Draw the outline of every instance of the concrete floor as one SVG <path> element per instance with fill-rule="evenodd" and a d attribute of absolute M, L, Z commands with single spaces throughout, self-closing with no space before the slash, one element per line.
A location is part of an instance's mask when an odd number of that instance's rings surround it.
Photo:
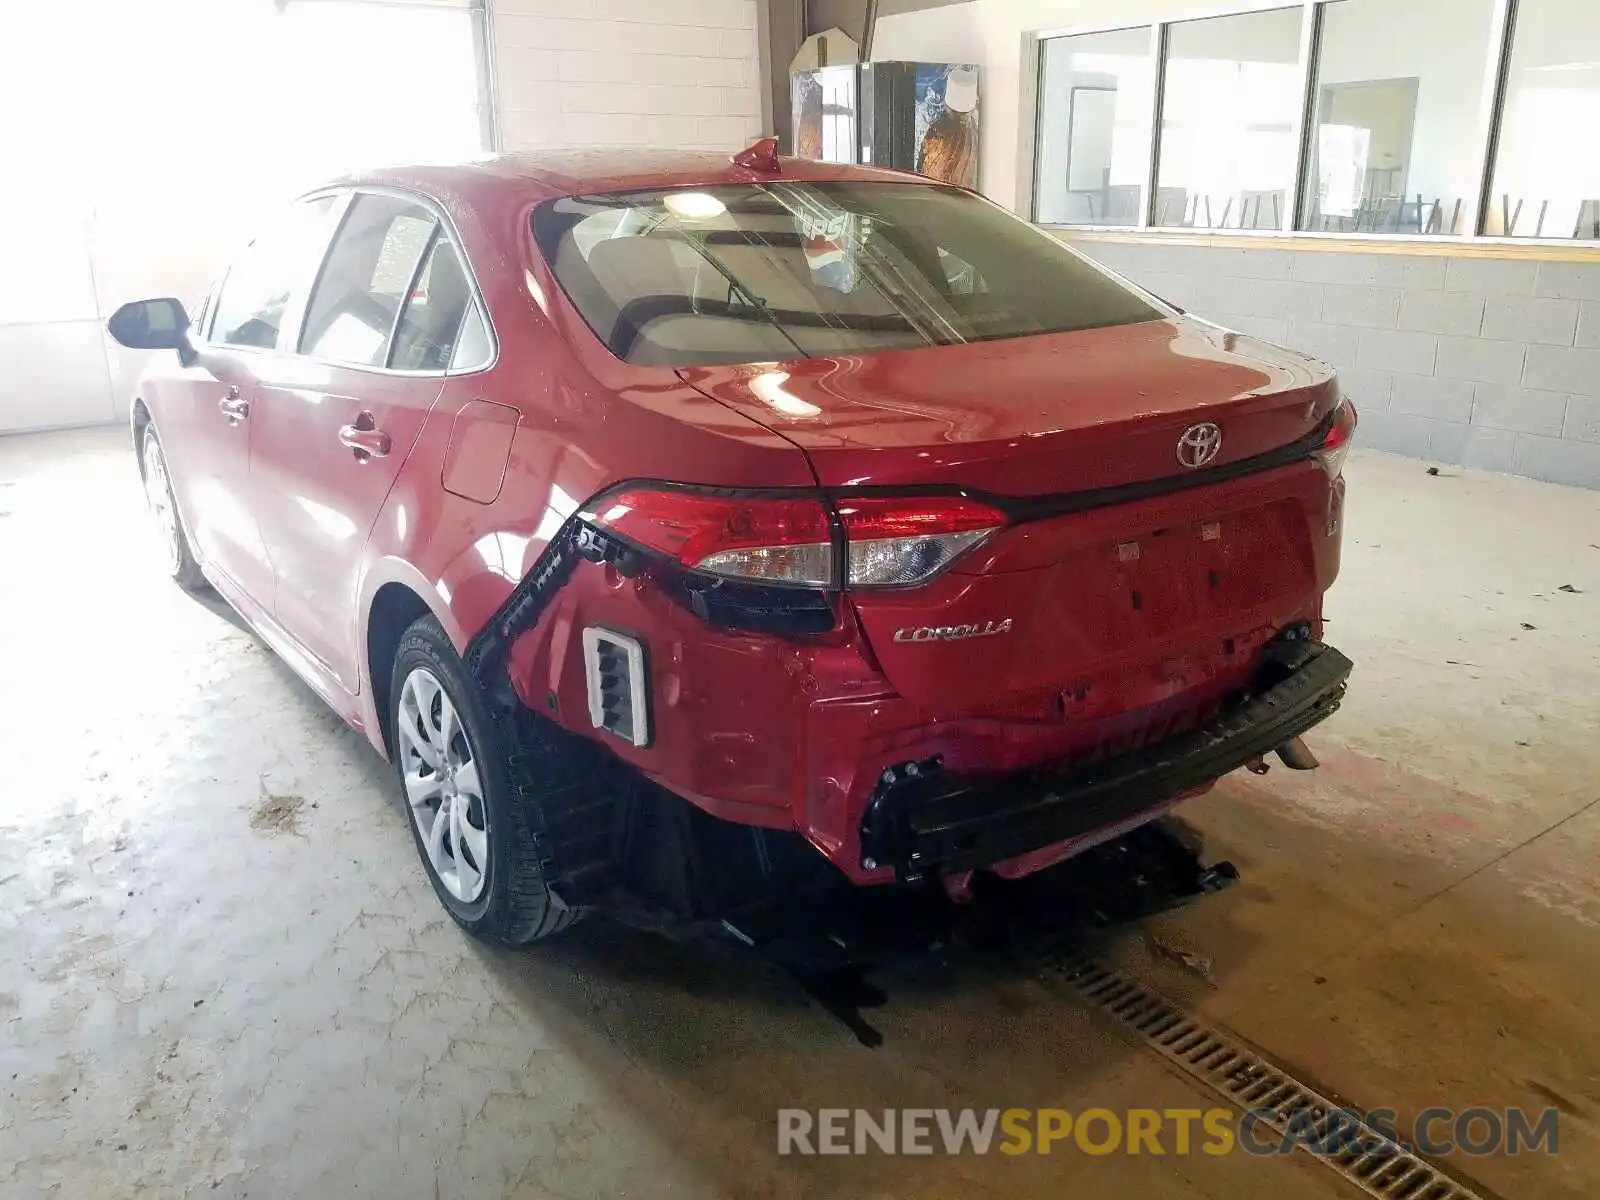
<path fill-rule="evenodd" d="M 674 946 L 596 921 L 528 954 L 487 953 L 447 923 L 420 871 L 387 768 L 221 608 L 197 603 L 155 577 L 130 456 L 118 430 L 0 439 L 0 755 L 0 1196 L 963 1197 L 1029 1195 L 1267 1197 L 1353 1194 L 1309 1158 L 1113 1157 L 795 1158 L 774 1153 L 779 1106 L 1207 1107 L 1206 1095 L 1062 990 L 963 960 L 906 969 L 883 981 L 892 999 L 871 1017 L 888 1041 L 868 1051 L 778 975 L 729 948 Z M 1560 1107 L 1560 1154 L 1451 1161 L 1490 1197 L 1600 1196 L 1600 610 L 1600 495 L 1358 452 L 1352 462 L 1345 575 L 1331 597 L 1329 636 L 1359 664 L 1347 707 L 1312 738 L 1326 765 L 1314 775 L 1232 776 L 1184 814 L 1245 876 L 1235 889 L 1126 933 L 1115 953 L 1137 973 L 1350 1103 L 1413 1114 L 1429 1104 Z M 1213 960 L 1209 983 L 1154 952 L 1155 940 Z"/>

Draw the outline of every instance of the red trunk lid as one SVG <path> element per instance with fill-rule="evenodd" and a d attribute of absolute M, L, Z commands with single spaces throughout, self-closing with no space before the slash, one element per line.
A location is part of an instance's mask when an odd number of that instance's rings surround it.
<path fill-rule="evenodd" d="M 807 452 L 823 486 L 941 484 L 1015 496 L 1049 495 L 1116 486 L 1181 473 L 1175 447 L 1181 434 L 1196 422 L 1215 421 L 1224 434 L 1213 467 L 1273 450 L 1308 433 L 1337 401 L 1329 369 L 1317 361 L 1186 317 L 1131 325 L 1031 337 L 771 364 L 684 368 L 682 377 L 718 400 L 786 437 Z"/>
<path fill-rule="evenodd" d="M 1012 525 L 927 585 L 899 590 L 854 590 L 851 597 L 877 658 L 896 689 L 941 715 L 987 711 L 1050 692 L 1081 698 L 1098 688 L 1098 715 L 1151 704 L 1214 681 L 1230 664 L 1243 671 L 1261 631 L 1311 615 L 1338 568 L 1337 508 L 1342 493 L 1314 462 L 1302 461 L 1234 479 Z M 1222 435 L 1211 469 L 1269 453 L 1310 434 L 1338 402 L 1333 374 L 1320 362 L 1188 318 L 1104 329 L 859 356 L 681 371 L 699 389 L 793 441 L 808 454 L 821 485 L 833 489 L 940 485 L 1010 498 L 1054 497 L 1190 474 L 1178 454 L 1179 439 L 1195 424 L 1214 421 Z"/>

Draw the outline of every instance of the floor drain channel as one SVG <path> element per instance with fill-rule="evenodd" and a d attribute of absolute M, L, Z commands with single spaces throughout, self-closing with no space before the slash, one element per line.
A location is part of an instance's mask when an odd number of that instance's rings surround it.
<path fill-rule="evenodd" d="M 1047 951 L 1032 960 L 1043 978 L 1064 980 L 1093 1004 L 1114 1016 L 1180 1069 L 1242 1110 L 1259 1112 L 1261 1124 L 1283 1135 L 1291 1132 L 1301 1144 L 1324 1145 L 1342 1136 L 1343 1152 L 1315 1154 L 1316 1158 L 1370 1195 L 1387 1200 L 1482 1200 L 1482 1197 L 1240 1043 L 1203 1025 L 1170 1001 L 1079 950 Z"/>

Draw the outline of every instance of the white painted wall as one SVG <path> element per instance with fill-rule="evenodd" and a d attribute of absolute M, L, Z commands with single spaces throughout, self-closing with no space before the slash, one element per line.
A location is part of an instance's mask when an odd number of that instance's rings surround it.
<path fill-rule="evenodd" d="M 502 144 L 509 150 L 598 146 L 650 146 L 737 150 L 760 134 L 761 93 L 756 0 L 495 0 L 493 8 Z"/>

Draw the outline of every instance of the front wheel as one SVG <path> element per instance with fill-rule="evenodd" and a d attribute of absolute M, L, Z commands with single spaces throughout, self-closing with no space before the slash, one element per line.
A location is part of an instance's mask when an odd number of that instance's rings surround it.
<path fill-rule="evenodd" d="M 139 448 L 146 502 L 165 553 L 164 565 L 169 576 L 181 587 L 188 591 L 202 590 L 207 583 L 195 558 L 174 497 L 168 466 L 161 443 L 153 423 L 146 423 L 141 431 Z"/>
<path fill-rule="evenodd" d="M 559 905 L 546 884 L 529 815 L 519 801 L 509 775 L 510 746 L 485 707 L 482 690 L 474 684 L 437 620 L 429 615 L 412 624 L 399 643 L 392 674 L 391 746 L 410 814 L 415 844 L 437 895 L 453 919 L 472 935 L 500 945 L 519 946 L 560 931 L 575 921 L 582 911 Z"/>

